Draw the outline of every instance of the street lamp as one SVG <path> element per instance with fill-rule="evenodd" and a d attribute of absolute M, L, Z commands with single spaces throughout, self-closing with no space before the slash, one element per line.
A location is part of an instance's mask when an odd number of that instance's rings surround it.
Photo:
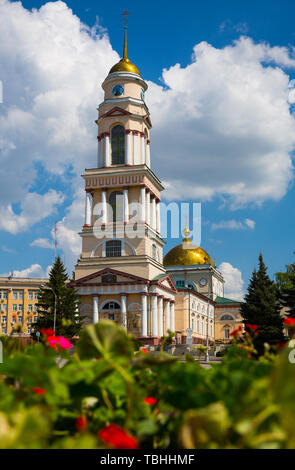
<path fill-rule="evenodd" d="M 210 302 L 210 293 L 208 293 L 207 311 L 207 321 L 206 338 L 206 362 L 209 362 L 209 320 Z"/>
<path fill-rule="evenodd" d="M 56 329 L 56 308 L 57 300 L 57 296 L 54 290 L 51 288 L 45 285 L 43 285 L 39 286 L 46 290 L 51 290 L 53 292 L 54 296 L 54 322 L 53 329 L 55 335 Z"/>

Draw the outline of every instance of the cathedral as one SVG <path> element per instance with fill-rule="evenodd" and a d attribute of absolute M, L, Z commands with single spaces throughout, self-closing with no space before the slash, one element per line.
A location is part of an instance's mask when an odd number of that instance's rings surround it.
<path fill-rule="evenodd" d="M 214 343 L 217 331 L 220 339 L 228 340 L 230 333 L 242 321 L 239 312 L 240 303 L 223 297 L 224 280 L 208 253 L 200 247 L 191 246 L 190 229 L 185 227 L 183 243 L 173 248 L 163 257 L 164 241 L 161 234 L 160 213 L 161 194 L 164 189 L 161 182 L 151 169 L 150 134 L 152 126 L 149 110 L 145 102 L 145 93 L 148 87 L 136 66 L 129 60 L 127 52 L 127 35 L 125 23 L 123 58 L 112 67 L 102 85 L 105 100 L 98 106 L 97 128 L 98 151 L 95 168 L 86 169 L 83 178 L 85 182 L 85 222 L 80 234 L 82 241 L 82 253 L 75 267 L 75 280 L 70 284 L 77 289 L 80 301 L 80 312 L 85 318 L 85 324 L 107 319 L 113 320 L 145 344 L 158 345 L 161 338 L 170 330 L 175 333 L 175 343 Z"/>

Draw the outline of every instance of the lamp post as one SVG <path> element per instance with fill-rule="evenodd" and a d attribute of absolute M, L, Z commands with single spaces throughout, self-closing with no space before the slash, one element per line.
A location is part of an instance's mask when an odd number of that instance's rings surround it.
<path fill-rule="evenodd" d="M 207 320 L 206 337 L 206 362 L 209 362 L 209 320 L 210 302 L 210 298 L 211 294 L 209 292 L 208 294 L 207 311 Z"/>
<path fill-rule="evenodd" d="M 52 291 L 54 295 L 54 320 L 53 329 L 55 335 L 56 329 L 56 308 L 57 300 L 57 296 L 54 290 L 51 288 L 45 285 L 41 285 L 42 288 L 48 290 Z"/>

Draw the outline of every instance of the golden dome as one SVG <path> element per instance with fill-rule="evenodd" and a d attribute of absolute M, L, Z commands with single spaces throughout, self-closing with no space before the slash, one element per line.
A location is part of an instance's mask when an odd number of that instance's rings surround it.
<path fill-rule="evenodd" d="M 130 72 L 140 75 L 140 73 L 137 67 L 127 58 L 123 58 L 116 64 L 112 67 L 109 73 L 110 74 L 115 72 L 119 72 L 123 71 L 126 72 Z"/>
<path fill-rule="evenodd" d="M 116 64 L 112 67 L 109 73 L 110 74 L 116 72 L 131 72 L 140 75 L 140 73 L 137 67 L 128 59 L 127 52 L 127 29 L 126 24 L 125 22 L 124 33 L 124 39 L 123 54 L 123 58 Z"/>
<path fill-rule="evenodd" d="M 205 250 L 200 247 L 195 247 L 189 248 L 191 241 L 189 237 L 190 232 L 187 226 L 183 232 L 185 237 L 182 244 L 176 246 L 169 251 L 165 256 L 163 262 L 164 266 L 176 266 L 197 265 L 201 265 L 206 264 L 210 265 L 215 266 L 209 254 Z"/>

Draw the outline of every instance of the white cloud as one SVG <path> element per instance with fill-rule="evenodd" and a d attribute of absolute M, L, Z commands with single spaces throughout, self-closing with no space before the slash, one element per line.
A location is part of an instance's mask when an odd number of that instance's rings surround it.
<path fill-rule="evenodd" d="M 218 268 L 218 269 L 222 274 L 224 278 L 225 282 L 224 289 L 224 296 L 239 301 L 243 300 L 244 295 L 243 286 L 244 282 L 242 278 L 242 272 L 237 268 L 233 267 L 230 263 L 226 262 L 222 262 Z"/>
<path fill-rule="evenodd" d="M 2 248 L 2 251 L 9 253 L 14 253 L 17 251 L 15 250 L 10 248 L 5 245 L 2 245 L 1 250 Z"/>
<path fill-rule="evenodd" d="M 36 193 L 27 193 L 24 197 L 20 205 L 21 209 L 19 215 L 14 212 L 11 204 L 5 207 L 0 205 L 0 229 L 3 229 L 13 234 L 16 234 L 22 231 L 30 229 L 35 223 L 51 215 L 55 210 L 57 205 L 63 204 L 64 198 L 61 193 L 58 193 L 52 189 L 43 195 Z"/>
<path fill-rule="evenodd" d="M 289 77 L 279 66 L 295 67 L 293 52 L 284 47 L 272 47 L 264 43 L 256 44 L 249 38 L 242 37 L 231 45 L 218 49 L 205 42 L 195 45 L 191 64 L 184 68 L 177 64 L 164 71 L 162 78 L 166 88 L 150 83 L 150 93 L 147 93 L 147 100 L 150 105 L 154 127 L 151 138 L 152 162 L 157 173 L 162 176 L 167 189 L 163 196 L 170 199 L 196 198 L 200 200 L 208 200 L 216 196 L 221 196 L 230 201 L 233 208 L 252 202 L 259 204 L 268 199 L 278 200 L 284 196 L 292 177 L 291 153 L 295 144 L 295 119 L 290 113 L 288 101 L 288 87 Z"/>
<path fill-rule="evenodd" d="M 54 244 L 48 239 L 44 238 L 38 238 L 40 239 L 36 239 L 30 243 L 30 246 L 34 247 L 34 246 L 38 247 L 43 248 L 53 249 L 54 248 Z"/>
<path fill-rule="evenodd" d="M 13 277 L 47 277 L 47 270 L 44 271 L 42 267 L 38 264 L 32 264 L 31 266 L 22 270 L 14 270 L 13 273 Z M 1 277 L 5 277 L 11 274 L 12 273 L 4 273 L 0 275 Z"/>
<path fill-rule="evenodd" d="M 213 229 L 211 230 L 224 229 L 232 229 L 237 230 L 246 229 L 248 228 L 253 230 L 255 227 L 255 221 L 247 218 L 243 221 L 238 221 L 234 219 L 223 221 L 216 223 L 212 223 L 211 228 Z"/>
<path fill-rule="evenodd" d="M 66 168 L 71 168 L 75 174 L 80 174 L 84 166 L 94 166 L 97 142 L 96 137 L 97 129 L 94 121 L 97 117 L 97 104 L 102 98 L 101 84 L 112 66 L 119 58 L 118 54 L 113 50 L 106 34 L 84 25 L 65 3 L 58 1 L 45 4 L 40 9 L 26 10 L 20 2 L 10 2 L 6 0 L 0 0 L 0 61 L 1 65 L 0 78 L 3 83 L 3 104 L 0 104 L 0 145 L 1 165 L 0 172 L 1 194 L 0 213 L 10 216 L 9 205 L 23 200 L 33 182 L 36 182 L 37 173 L 34 164 L 41 163 L 48 172 L 62 177 Z M 14 233 L 18 230 L 11 224 L 3 223 L 0 228 Z"/>

